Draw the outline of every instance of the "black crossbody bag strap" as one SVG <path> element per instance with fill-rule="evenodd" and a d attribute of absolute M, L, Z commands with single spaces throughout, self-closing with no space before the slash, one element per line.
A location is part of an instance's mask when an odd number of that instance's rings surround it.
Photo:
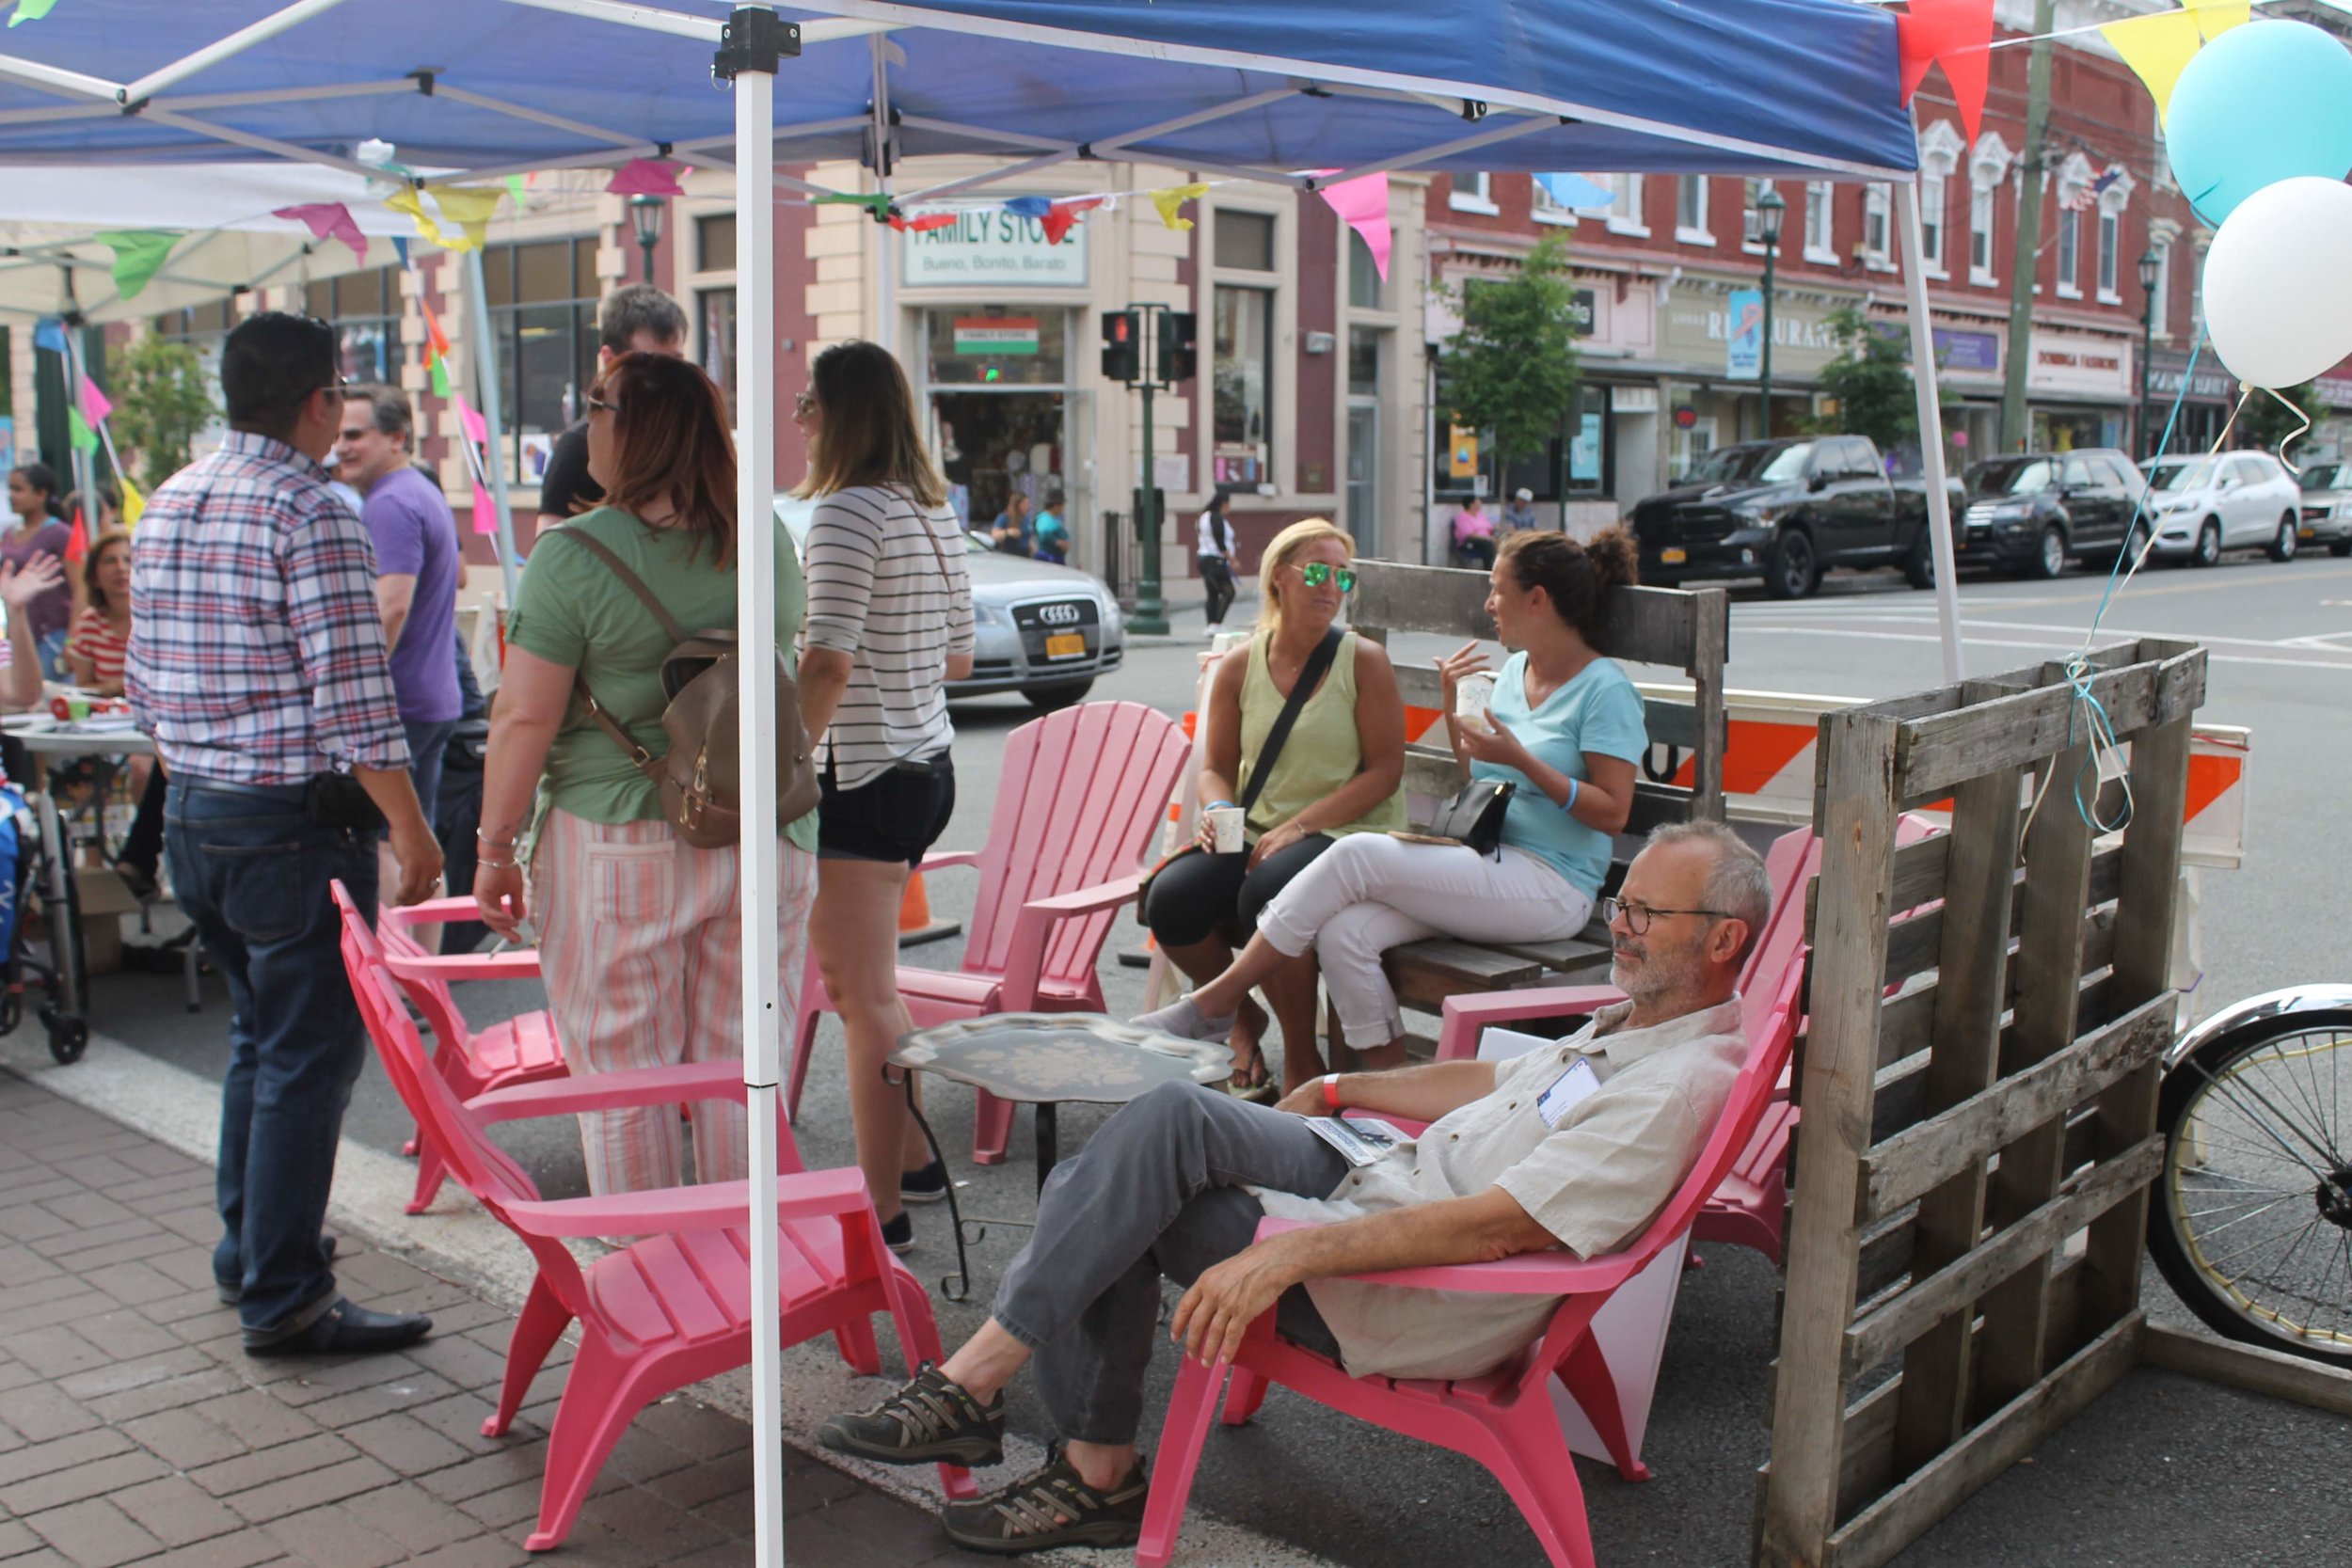
<path fill-rule="evenodd" d="M 1336 627 L 1330 629 L 1308 658 L 1263 745 L 1248 784 L 1238 803 L 1246 816 L 1261 794 L 1301 712 L 1335 661 L 1345 635 Z"/>

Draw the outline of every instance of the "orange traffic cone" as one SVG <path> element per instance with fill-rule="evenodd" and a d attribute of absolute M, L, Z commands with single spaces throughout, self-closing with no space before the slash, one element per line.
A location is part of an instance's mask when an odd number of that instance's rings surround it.
<path fill-rule="evenodd" d="M 902 948 L 958 935 L 961 929 L 960 922 L 932 920 L 922 875 L 918 872 L 911 875 L 904 893 L 898 921 L 898 943 Z"/>

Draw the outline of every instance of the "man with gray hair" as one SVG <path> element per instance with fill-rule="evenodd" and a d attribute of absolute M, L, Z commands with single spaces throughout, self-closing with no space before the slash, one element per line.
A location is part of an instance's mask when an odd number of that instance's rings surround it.
<path fill-rule="evenodd" d="M 887 1464 L 1000 1462 L 1007 1383 L 1030 1360 L 1062 1447 L 1041 1470 L 942 1515 L 951 1540 L 993 1553 L 1136 1542 L 1148 1491 L 1136 1445 L 1163 1275 L 1189 1285 L 1170 1322 L 1171 1336 L 1203 1360 L 1232 1356 L 1250 1324 L 1271 1307 L 1281 1334 L 1362 1375 L 1451 1379 L 1477 1376 L 1505 1362 L 1542 1331 L 1556 1304 L 1547 1297 L 1444 1293 L 1359 1283 L 1342 1275 L 1492 1259 L 1557 1246 L 1592 1258 L 1637 1239 L 1689 1175 L 1721 1117 L 1746 1054 L 1736 979 L 1770 912 L 1769 879 L 1756 853 L 1724 827 L 1692 823 L 1654 832 L 1607 908 L 1614 947 L 1612 979 L 1628 995 L 1575 1035 L 1508 1062 L 1451 1061 L 1378 1073 L 1327 1075 L 1268 1109 L 1186 1083 L 1160 1086 L 1119 1112 L 1045 1183 L 1031 1241 L 1005 1274 L 989 1320 L 956 1352 L 867 1412 L 834 1417 L 819 1433 L 825 1447 Z M 1420 1137 L 1351 1157 L 1313 1125 L 1349 1108 L 1429 1122 Z M 1255 1242 L 1266 1216 L 1318 1223 Z"/>
<path fill-rule="evenodd" d="M 596 379 L 622 354 L 640 352 L 680 357 L 685 355 L 689 329 L 686 314 L 675 299 L 647 283 L 626 284 L 605 297 L 599 309 Z M 587 388 L 580 388 L 582 418 L 560 436 L 551 449 L 541 484 L 537 529 L 543 531 L 603 502 L 604 491 L 589 472 L 584 396 Z"/>

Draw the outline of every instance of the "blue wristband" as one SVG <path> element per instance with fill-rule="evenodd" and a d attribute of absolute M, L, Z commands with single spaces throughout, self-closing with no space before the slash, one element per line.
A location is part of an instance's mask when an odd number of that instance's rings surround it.
<path fill-rule="evenodd" d="M 1229 800 L 1220 800 L 1210 802 L 1203 810 L 1210 810 L 1223 808 L 1232 808 L 1236 803 Z"/>
<path fill-rule="evenodd" d="M 1572 813 L 1580 791 L 1580 782 L 1572 776 L 1569 780 L 1570 788 L 1566 800 L 1563 802 L 1561 808 L 1564 813 Z"/>

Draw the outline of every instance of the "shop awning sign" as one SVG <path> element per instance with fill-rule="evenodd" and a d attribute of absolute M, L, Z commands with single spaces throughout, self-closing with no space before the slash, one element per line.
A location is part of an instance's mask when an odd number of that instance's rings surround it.
<path fill-rule="evenodd" d="M 899 234 L 903 282 L 908 286 L 1084 287 L 1088 281 L 1088 226 L 1073 225 L 1057 244 L 1048 242 L 1041 220 L 998 210 L 960 213 L 956 222 L 937 229 Z"/>
<path fill-rule="evenodd" d="M 956 317 L 953 329 L 954 352 L 961 356 L 1034 356 L 1040 353 L 1040 330 L 1037 317 Z"/>

